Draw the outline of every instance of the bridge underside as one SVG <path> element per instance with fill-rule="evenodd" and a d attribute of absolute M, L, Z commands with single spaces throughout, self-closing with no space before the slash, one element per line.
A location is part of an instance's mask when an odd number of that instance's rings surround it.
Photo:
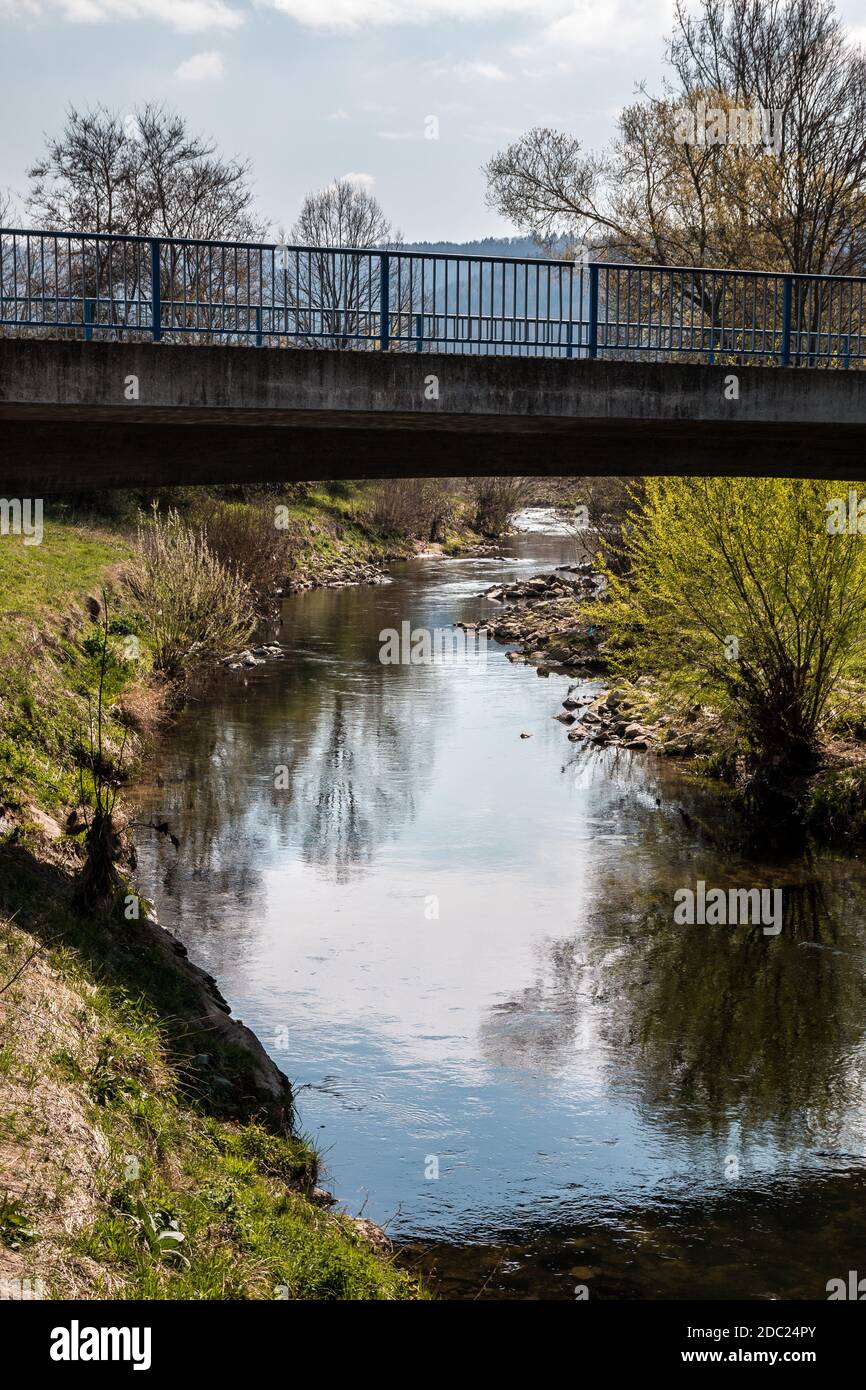
<path fill-rule="evenodd" d="M 0 494 L 10 496 L 99 488 L 401 476 L 676 474 L 770 475 L 866 478 L 866 373 L 755 367 L 420 354 L 0 339 Z"/>

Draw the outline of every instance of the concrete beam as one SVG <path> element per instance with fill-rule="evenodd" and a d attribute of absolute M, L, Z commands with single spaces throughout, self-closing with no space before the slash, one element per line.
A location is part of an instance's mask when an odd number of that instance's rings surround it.
<path fill-rule="evenodd" d="M 454 355 L 0 339 L 0 492 L 7 496 L 85 488 L 353 477 L 502 474 L 767 474 L 866 478 L 866 372 Z M 726 399 L 726 378 L 738 377 L 739 399 Z M 132 377 L 137 381 L 138 399 L 126 399 Z M 431 377 L 436 379 L 439 399 L 430 399 Z"/>

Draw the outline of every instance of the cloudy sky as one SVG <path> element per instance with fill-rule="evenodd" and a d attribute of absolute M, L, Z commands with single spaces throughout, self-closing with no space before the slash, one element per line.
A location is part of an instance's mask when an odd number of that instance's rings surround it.
<path fill-rule="evenodd" d="M 273 224 L 291 225 L 304 193 L 348 173 L 371 183 L 384 208 L 408 240 L 458 240 L 513 231 L 485 206 L 481 166 L 493 153 L 533 124 L 551 124 L 573 132 L 590 147 L 602 145 L 612 133 L 617 112 L 641 81 L 657 85 L 673 0 L 0 0 L 0 187 L 25 192 L 27 164 L 41 151 L 45 133 L 59 130 L 67 104 L 103 103 L 124 113 L 147 99 L 163 100 L 186 114 L 198 130 L 214 135 L 224 151 L 252 158 L 259 208 Z M 866 38 L 866 0 L 838 0 L 843 17 Z M 438 139 L 426 138 L 432 116 L 438 123 Z"/>

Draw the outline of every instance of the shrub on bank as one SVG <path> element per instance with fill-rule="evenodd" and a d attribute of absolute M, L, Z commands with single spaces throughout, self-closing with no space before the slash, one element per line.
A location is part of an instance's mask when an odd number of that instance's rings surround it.
<path fill-rule="evenodd" d="M 238 649 L 251 636 L 255 623 L 255 607 L 250 587 L 236 568 L 222 562 L 209 544 L 205 530 L 187 525 L 173 508 L 163 517 L 155 508 L 149 520 L 140 522 L 136 550 L 125 579 L 152 649 L 154 669 L 169 677 L 176 675 L 189 666 L 220 658 Z"/>
<path fill-rule="evenodd" d="M 862 671 L 866 642 L 866 544 L 859 532 L 834 531 L 827 522 L 831 500 L 848 496 L 848 483 L 802 479 L 652 478 L 624 529 L 622 547 L 628 564 L 624 574 L 608 569 L 609 597 L 597 607 L 610 636 L 613 669 L 625 675 L 650 673 L 676 692 L 721 708 L 739 731 L 753 768 L 791 769 L 811 764 L 830 699 L 845 678 Z"/>
<path fill-rule="evenodd" d="M 286 580 L 296 567 L 304 546 L 303 529 L 298 518 L 288 513 L 288 507 L 283 506 L 283 524 L 278 527 L 274 501 L 262 498 L 243 503 L 216 500 L 198 507 L 196 516 L 207 538 L 207 544 L 219 562 L 242 579 L 252 593 L 257 612 L 264 616 L 272 608 L 277 591 L 285 586 Z"/>

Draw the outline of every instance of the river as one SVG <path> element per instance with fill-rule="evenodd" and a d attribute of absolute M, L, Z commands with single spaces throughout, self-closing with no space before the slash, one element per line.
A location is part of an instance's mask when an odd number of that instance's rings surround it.
<path fill-rule="evenodd" d="M 382 665 L 379 632 L 405 622 L 431 630 L 481 618 L 496 606 L 478 595 L 487 585 L 574 561 L 576 545 L 543 514 L 528 515 L 500 558 L 418 559 L 395 566 L 390 584 L 301 593 L 285 601 L 280 635 L 287 659 L 227 675 L 159 740 L 153 774 L 137 788 L 141 811 L 169 819 L 181 849 L 159 837 L 139 843 L 140 886 L 296 1086 L 300 1125 L 324 1153 L 324 1179 L 348 1210 L 375 1219 L 443 1294 L 465 1297 L 825 1297 L 826 1282 L 866 1263 L 864 1066 L 866 873 L 861 863 L 839 857 L 751 863 L 728 834 L 723 794 L 644 754 L 572 744 L 555 716 L 572 680 L 510 663 L 499 645 L 433 664 Z M 700 880 L 714 886 L 783 887 L 786 919 L 778 937 L 747 927 L 674 926 L 673 893 Z"/>

